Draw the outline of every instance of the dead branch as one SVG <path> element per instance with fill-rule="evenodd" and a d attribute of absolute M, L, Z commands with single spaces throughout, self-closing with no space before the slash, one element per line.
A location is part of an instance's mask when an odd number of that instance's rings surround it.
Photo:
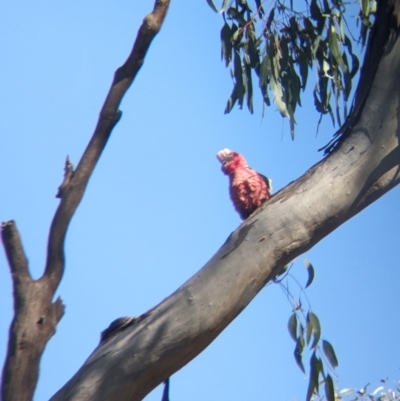
<path fill-rule="evenodd" d="M 54 333 L 57 325 L 64 313 L 64 307 L 60 299 L 52 302 L 55 293 L 60 283 L 65 267 L 64 242 L 69 224 L 83 196 L 89 180 L 114 127 L 118 122 L 121 116 L 119 105 L 143 64 L 145 56 L 153 39 L 160 30 L 168 10 L 170 0 L 156 0 L 153 11 L 145 17 L 139 30 L 131 52 L 124 64 L 115 73 L 112 84 L 100 113 L 97 124 L 91 139 L 75 171 L 67 158 L 64 178 L 56 196 L 61 199 L 51 224 L 48 241 L 46 266 L 42 278 L 33 281 L 29 273 L 28 263 L 17 228 L 13 221 L 3 223 L 1 234 L 13 281 L 14 295 L 14 316 L 10 329 L 8 348 L 3 372 L 1 393 L 3 401 L 28 401 L 32 400 L 38 377 L 39 365 L 45 346 Z"/>

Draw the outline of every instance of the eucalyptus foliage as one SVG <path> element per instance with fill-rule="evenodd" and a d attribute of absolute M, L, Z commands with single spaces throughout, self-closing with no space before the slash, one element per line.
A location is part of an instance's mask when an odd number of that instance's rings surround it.
<path fill-rule="evenodd" d="M 314 267 L 310 262 L 306 260 L 305 265 L 307 269 L 308 279 L 304 289 L 299 283 L 291 274 L 290 270 L 292 266 L 289 266 L 275 282 L 280 284 L 291 304 L 293 309 L 292 313 L 288 321 L 288 330 L 291 337 L 295 341 L 294 354 L 294 359 L 302 372 L 307 373 L 303 363 L 304 351 L 308 349 L 311 354 L 308 371 L 309 382 L 305 401 L 309 401 L 313 398 L 320 396 L 322 388 L 327 401 L 335 401 L 336 398 L 334 382 L 332 376 L 336 376 L 334 370 L 338 365 L 338 360 L 333 347 L 327 340 L 321 338 L 322 330 L 319 318 L 312 310 L 304 290 L 312 284 L 315 274 Z M 289 287 L 289 281 L 294 281 L 296 285 L 300 287 L 301 297 L 295 297 Z M 303 304 L 303 297 L 306 301 L 306 308 Z"/>
<path fill-rule="evenodd" d="M 336 396 L 336 401 L 400 401 L 400 382 L 395 383 L 391 387 L 387 379 L 382 379 L 380 384 L 381 385 L 372 390 L 369 390 L 369 383 L 362 388 L 358 390 L 351 388 L 344 388 L 337 391 Z"/>
<path fill-rule="evenodd" d="M 314 68 L 317 77 L 313 91 L 315 108 L 320 114 L 320 122 L 323 115 L 329 114 L 334 125 L 336 120 L 340 126 L 348 114 L 348 103 L 352 89 L 353 80 L 359 69 L 359 60 L 353 49 L 354 45 L 350 35 L 345 17 L 346 6 L 344 0 L 310 0 L 294 2 L 290 0 L 273 0 L 268 2 L 259 0 L 223 0 L 220 11 L 224 21 L 221 31 L 221 53 L 226 65 L 230 67 L 233 83 L 233 89 L 226 106 L 225 113 L 229 113 L 236 103 L 241 109 L 245 101 L 250 112 L 253 113 L 253 91 L 254 81 L 261 91 L 264 108 L 271 105 L 271 97 L 282 116 L 289 119 L 292 138 L 294 137 L 296 107 L 301 104 L 301 95 L 309 81 L 309 71 Z M 365 44 L 375 6 L 371 0 L 361 0 L 359 13 L 360 29 L 360 44 Z M 215 12 L 219 11 L 212 0 L 206 1 Z"/>

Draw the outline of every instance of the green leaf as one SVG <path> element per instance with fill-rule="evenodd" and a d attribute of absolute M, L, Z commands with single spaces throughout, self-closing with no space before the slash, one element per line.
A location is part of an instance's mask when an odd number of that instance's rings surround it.
<path fill-rule="evenodd" d="M 317 0 L 312 0 L 310 7 L 310 12 L 311 18 L 317 22 L 316 31 L 319 36 L 321 36 L 324 30 L 326 17 L 321 11 L 317 3 Z"/>
<path fill-rule="evenodd" d="M 234 54 L 234 76 L 237 84 L 239 84 L 243 85 L 242 65 L 241 62 L 240 55 L 238 51 L 235 51 Z"/>
<path fill-rule="evenodd" d="M 322 14 L 320 9 L 317 3 L 317 0 L 312 0 L 310 6 L 310 15 L 313 20 L 318 21 L 322 18 Z"/>
<path fill-rule="evenodd" d="M 339 21 L 340 33 L 340 38 L 343 43 L 345 40 L 345 36 L 344 19 L 342 18 L 339 19 L 340 23 Z"/>
<path fill-rule="evenodd" d="M 317 128 L 316 133 L 318 134 L 319 129 L 323 116 L 323 114 L 320 114 L 320 117 L 317 124 Z"/>
<path fill-rule="evenodd" d="M 231 27 L 232 37 L 232 41 L 236 43 L 233 44 L 238 45 L 238 43 L 241 39 L 243 35 L 243 30 L 238 28 L 238 26 L 234 23 L 233 22 Z"/>
<path fill-rule="evenodd" d="M 328 89 L 328 83 L 331 80 L 321 74 L 319 74 L 318 91 L 318 96 L 319 96 L 322 109 L 322 113 L 326 114 L 328 111 L 329 104 L 330 98 L 330 93 Z M 322 72 L 322 67 L 321 70 Z"/>
<path fill-rule="evenodd" d="M 221 30 L 220 36 L 221 40 L 221 58 L 224 58 L 225 62 L 225 65 L 228 66 L 232 58 L 232 32 L 230 27 L 226 22 Z"/>
<path fill-rule="evenodd" d="M 291 265 L 287 264 L 283 266 L 279 271 L 279 272 L 276 277 L 279 277 L 285 274 L 286 274 L 286 273 Z"/>
<path fill-rule="evenodd" d="M 328 111 L 332 121 L 332 125 L 335 126 L 335 119 L 331 108 L 329 104 Z"/>
<path fill-rule="evenodd" d="M 236 8 L 232 7 L 230 7 L 226 12 L 227 16 L 232 19 L 238 22 L 240 27 L 246 25 L 246 21 L 243 16 Z"/>
<path fill-rule="evenodd" d="M 350 74 L 352 80 L 358 71 L 360 64 L 359 60 L 357 56 L 351 53 L 352 61 L 352 68 Z"/>
<path fill-rule="evenodd" d="M 288 106 L 289 119 L 290 129 L 291 139 L 294 140 L 295 132 L 295 122 L 296 124 L 294 117 L 294 113 L 291 106 L 289 104 Z"/>
<path fill-rule="evenodd" d="M 297 317 L 295 312 L 293 312 L 288 321 L 288 330 L 291 337 L 296 343 L 297 340 Z"/>
<path fill-rule="evenodd" d="M 368 19 L 362 16 L 361 17 L 362 22 L 361 24 L 360 37 L 361 39 L 362 49 L 364 49 L 366 43 L 367 37 L 369 30 L 370 29 L 372 24 L 371 23 Z"/>
<path fill-rule="evenodd" d="M 317 3 L 317 0 L 311 0 L 310 9 L 310 15 L 313 20 L 317 22 L 317 31 L 318 35 L 321 35 L 323 31 L 325 24 L 325 18 L 322 13 Z"/>
<path fill-rule="evenodd" d="M 163 392 L 162 399 L 161 401 L 169 401 L 169 378 L 167 378 L 164 382 L 164 388 Z"/>
<path fill-rule="evenodd" d="M 297 340 L 296 345 L 294 352 L 294 357 L 297 364 L 303 373 L 305 373 L 304 364 L 303 366 L 302 359 L 302 354 L 304 347 L 304 342 L 303 337 L 299 336 Z"/>
<path fill-rule="evenodd" d="M 225 10 L 227 6 L 228 5 L 230 0 L 224 0 L 222 4 L 220 12 L 222 13 L 226 11 Z"/>
<path fill-rule="evenodd" d="M 274 19 L 275 8 L 272 8 L 268 17 L 267 22 L 265 26 L 266 28 L 264 29 L 268 32 L 270 31 L 270 27 L 272 22 Z"/>
<path fill-rule="evenodd" d="M 347 47 L 350 54 L 353 54 L 352 45 L 352 43 L 350 39 L 347 35 L 344 36 L 344 40 L 343 42 L 346 47 Z"/>
<path fill-rule="evenodd" d="M 265 56 L 262 61 L 260 66 L 259 77 L 259 86 L 262 87 L 268 84 L 269 80 L 269 76 L 271 73 L 271 67 L 270 60 L 268 56 Z"/>
<path fill-rule="evenodd" d="M 368 17 L 370 12 L 370 0 L 361 0 L 361 7 L 362 13 L 364 17 Z"/>
<path fill-rule="evenodd" d="M 321 328 L 320 323 L 318 318 L 313 312 L 309 312 L 307 316 L 307 321 L 312 327 L 314 335 L 313 341 L 311 347 L 311 348 L 315 348 L 317 345 L 320 339 L 321 333 Z"/>
<path fill-rule="evenodd" d="M 289 59 L 289 53 L 288 42 L 286 38 L 285 37 L 281 37 L 280 40 L 279 45 L 281 56 L 280 62 L 281 68 L 282 70 L 287 68 Z"/>
<path fill-rule="evenodd" d="M 300 51 L 297 63 L 298 63 L 300 75 L 301 77 L 301 87 L 303 91 L 305 90 L 307 82 L 308 76 L 308 65 L 306 56 L 304 52 Z"/>
<path fill-rule="evenodd" d="M 309 18 L 303 16 L 303 23 L 305 30 L 306 35 L 310 38 L 310 45 L 313 41 L 314 42 L 316 36 L 315 31 L 316 28 L 315 28 L 313 24 Z"/>
<path fill-rule="evenodd" d="M 301 82 L 299 76 L 295 73 L 294 69 L 293 71 L 294 73 L 291 86 L 292 89 L 291 89 L 295 95 L 292 100 L 294 103 L 293 107 L 295 108 L 296 103 L 297 104 L 300 106 L 302 106 L 301 101 L 301 92 L 300 94 L 301 88 Z"/>
<path fill-rule="evenodd" d="M 345 52 L 344 52 L 342 57 L 344 62 L 346 66 L 346 68 L 343 72 L 344 84 L 344 89 L 343 93 L 344 97 L 344 101 L 347 102 L 349 98 L 351 91 L 352 87 L 352 83 L 350 71 L 348 64 L 347 56 Z"/>
<path fill-rule="evenodd" d="M 352 60 L 352 67 L 350 73 L 350 77 L 352 80 L 357 72 L 358 72 L 359 66 L 360 65 L 358 57 L 353 53 L 352 47 L 352 43 L 349 37 L 345 35 L 344 40 L 344 44 L 347 48 Z"/>
<path fill-rule="evenodd" d="M 273 35 L 270 35 L 268 40 L 266 40 L 266 55 L 269 59 L 270 63 L 271 74 L 275 74 L 274 67 L 274 61 L 276 53 L 275 52 L 274 40 Z"/>
<path fill-rule="evenodd" d="M 327 401 L 335 401 L 335 394 L 333 381 L 331 376 L 328 374 L 325 380 L 325 394 Z"/>
<path fill-rule="evenodd" d="M 252 85 L 251 66 L 247 64 L 246 64 L 244 68 L 244 85 L 246 93 L 247 105 L 249 110 L 252 115 L 254 111 L 253 108 L 253 89 Z"/>
<path fill-rule="evenodd" d="M 277 106 L 280 113 L 283 117 L 291 118 L 290 117 L 290 116 L 285 103 L 283 100 L 283 95 L 282 86 L 280 82 L 276 80 L 274 76 L 272 74 L 270 81 L 270 83 L 271 89 L 274 94 L 274 101 Z"/>
<path fill-rule="evenodd" d="M 300 32 L 298 24 L 296 19 L 293 15 L 289 20 L 289 26 L 287 26 L 288 32 L 290 36 L 290 39 L 292 43 L 292 45 L 295 49 L 297 47 L 296 45 L 297 39 L 299 36 L 299 32 Z"/>
<path fill-rule="evenodd" d="M 314 269 L 312 264 L 307 260 L 304 261 L 304 262 L 307 269 L 308 275 L 307 284 L 306 282 L 305 288 L 307 288 L 313 282 L 314 276 Z"/>
<path fill-rule="evenodd" d="M 332 367 L 335 368 L 338 366 L 338 361 L 334 350 L 332 345 L 327 341 L 326 340 L 322 340 L 322 347 L 323 351 L 329 362 Z"/>
<path fill-rule="evenodd" d="M 231 95 L 227 103 L 224 113 L 227 114 L 231 111 L 237 100 L 240 109 L 243 105 L 243 100 L 245 92 L 245 88 L 243 83 L 243 79 L 241 61 L 240 56 L 238 51 L 234 51 L 234 68 L 233 75 L 235 79 L 235 84 Z"/>
<path fill-rule="evenodd" d="M 264 103 L 268 106 L 272 105 L 270 100 L 268 91 L 266 86 L 262 86 L 261 89 L 261 90 L 263 97 Z M 264 117 L 264 114 L 263 115 Z"/>
<path fill-rule="evenodd" d="M 355 390 L 352 388 L 344 388 L 339 391 L 339 396 L 340 398 L 345 397 L 347 397 L 353 394 L 354 394 Z"/>
<path fill-rule="evenodd" d="M 301 102 L 300 95 L 301 84 L 300 79 L 296 72 L 295 68 L 293 67 L 292 60 L 290 60 L 289 77 L 289 88 L 290 92 L 289 103 L 293 110 L 293 114 L 295 110 L 297 105 L 297 104 L 301 106 Z"/>
<path fill-rule="evenodd" d="M 261 3 L 261 0 L 255 0 L 256 5 L 259 18 L 262 19 L 262 18 L 265 13 Z"/>
<path fill-rule="evenodd" d="M 241 1 L 237 2 L 237 6 L 241 7 L 242 11 L 242 12 L 244 11 L 248 11 L 246 12 L 252 13 L 252 9 L 249 6 L 246 0 L 239 0 Z"/>
<path fill-rule="evenodd" d="M 313 330 L 312 324 L 309 321 L 309 319 L 307 319 L 306 330 L 306 335 L 305 340 L 306 338 L 306 344 L 309 345 L 312 336 Z"/>
<path fill-rule="evenodd" d="M 280 60 L 282 57 L 280 42 L 280 38 L 278 34 L 274 34 L 273 37 L 274 41 L 274 45 L 276 57 L 276 62 L 273 64 L 275 64 L 277 68 L 276 75 L 274 76 L 278 77 L 279 75 L 278 71 L 280 70 Z"/>
<path fill-rule="evenodd" d="M 336 116 L 339 126 L 341 126 L 342 125 L 341 120 L 340 110 L 338 102 L 338 95 L 337 90 L 335 90 L 335 94 L 336 106 L 335 111 L 336 109 Z"/>
<path fill-rule="evenodd" d="M 329 4 L 327 0 L 323 0 L 324 8 L 324 13 L 328 15 L 332 14 L 331 13 L 331 10 Z"/>
<path fill-rule="evenodd" d="M 321 101 L 320 102 L 318 88 L 316 87 L 313 92 L 314 100 L 314 104 L 317 111 L 322 114 L 325 114 L 325 111 Z"/>
<path fill-rule="evenodd" d="M 271 72 L 271 65 L 269 56 L 265 55 L 263 59 L 260 66 L 259 75 L 259 85 L 261 92 L 263 96 L 264 103 L 268 106 L 270 106 L 271 103 L 269 97 L 267 86 Z M 264 109 L 263 107 L 263 111 L 264 113 Z"/>
<path fill-rule="evenodd" d="M 214 4 L 212 0 L 206 0 L 208 5 L 210 6 L 213 11 L 217 13 L 218 11 L 218 10 Z"/>
<path fill-rule="evenodd" d="M 300 322 L 299 324 L 299 337 L 302 337 L 303 339 L 302 343 L 304 346 L 304 327 Z"/>
<path fill-rule="evenodd" d="M 329 29 L 329 39 L 328 37 L 330 49 L 334 58 L 340 67 L 344 70 L 346 69 L 346 66 L 342 58 L 340 51 L 337 35 L 332 22 Z"/>
<path fill-rule="evenodd" d="M 294 139 L 295 123 L 294 113 L 296 105 L 298 100 L 299 94 L 299 79 L 291 63 L 290 62 L 289 68 L 286 69 L 282 75 L 281 80 L 282 85 L 284 98 L 283 99 L 287 109 L 289 115 L 290 131 L 292 140 Z"/>
<path fill-rule="evenodd" d="M 260 63 L 259 52 L 256 42 L 256 38 L 254 32 L 252 28 L 249 28 L 247 31 L 249 36 L 246 49 L 249 57 L 250 63 L 252 68 L 254 68 L 258 67 L 259 63 Z"/>
<path fill-rule="evenodd" d="M 318 379 L 320 371 L 319 370 L 320 364 L 318 359 L 316 355 L 314 351 L 310 359 L 310 372 L 308 388 L 306 397 L 306 401 L 310 401 L 314 393 L 318 395 L 319 387 L 319 383 Z"/>

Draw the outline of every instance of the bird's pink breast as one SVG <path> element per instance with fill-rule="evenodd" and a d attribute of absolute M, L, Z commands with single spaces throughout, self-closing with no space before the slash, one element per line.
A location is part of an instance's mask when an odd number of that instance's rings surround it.
<path fill-rule="evenodd" d="M 248 217 L 270 197 L 269 189 L 264 179 L 256 171 L 249 168 L 243 168 L 235 171 L 230 177 L 230 195 L 235 207 L 235 208 L 243 219 Z"/>

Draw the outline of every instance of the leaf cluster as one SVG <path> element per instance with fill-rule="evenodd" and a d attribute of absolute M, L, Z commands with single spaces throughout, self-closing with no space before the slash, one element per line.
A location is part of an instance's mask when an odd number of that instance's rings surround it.
<path fill-rule="evenodd" d="M 307 280 L 304 288 L 292 274 L 291 270 L 294 264 L 286 265 L 280 272 L 274 282 L 280 285 L 292 306 L 293 310 L 288 321 L 288 329 L 290 336 L 295 343 L 294 358 L 302 372 L 307 373 L 303 363 L 304 351 L 308 349 L 312 352 L 309 362 L 309 382 L 305 401 L 400 401 L 400 381 L 392 389 L 388 385 L 388 379 L 383 379 L 378 387 L 371 391 L 368 391 L 369 383 L 359 390 L 352 388 L 339 388 L 335 386 L 332 375 L 336 376 L 334 370 L 338 365 L 338 360 L 334 349 L 331 343 L 321 337 L 322 330 L 320 320 L 312 310 L 305 291 L 313 282 L 315 277 L 315 271 L 313 266 L 309 261 L 304 260 L 307 271 Z M 295 297 L 289 287 L 289 282 L 295 282 L 296 286 L 300 288 L 300 296 Z M 308 307 L 304 308 L 302 298 L 306 299 Z"/>
<path fill-rule="evenodd" d="M 381 385 L 371 391 L 368 391 L 369 383 L 362 388 L 358 390 L 351 388 L 345 388 L 338 390 L 338 393 L 336 397 L 337 401 L 396 401 L 400 401 L 400 381 L 394 388 L 390 388 L 387 383 L 388 379 L 381 379 Z"/>
<path fill-rule="evenodd" d="M 320 338 L 322 331 L 320 321 L 316 314 L 312 312 L 310 307 L 305 311 L 300 297 L 296 299 L 289 289 L 289 285 L 283 286 L 283 280 L 289 277 L 293 278 L 301 289 L 301 293 L 305 295 L 305 288 L 312 284 L 315 275 L 314 266 L 306 259 L 305 264 L 307 269 L 308 277 L 306 285 L 303 289 L 297 281 L 290 274 L 289 270 L 285 270 L 285 276 L 281 279 L 275 281 L 280 283 L 282 287 L 293 307 L 293 311 L 288 321 L 288 330 L 291 337 L 295 343 L 294 356 L 296 362 L 303 373 L 306 373 L 303 362 L 304 351 L 308 349 L 312 352 L 309 363 L 309 380 L 306 398 L 306 401 L 310 401 L 315 396 L 319 396 L 320 392 L 320 387 L 323 385 L 325 397 L 329 401 L 335 401 L 335 392 L 333 379 L 331 373 L 338 365 L 338 360 L 333 347 L 329 341 Z"/>
<path fill-rule="evenodd" d="M 312 354 L 310 360 L 309 380 L 307 392 L 306 401 L 310 401 L 313 396 L 319 394 L 321 384 L 323 384 L 326 398 L 329 401 L 335 401 L 335 393 L 333 380 L 331 374 L 327 373 L 330 369 L 335 369 L 338 365 L 338 361 L 333 346 L 326 340 L 321 340 L 321 326 L 317 315 L 310 311 L 306 314 L 305 324 L 299 316 L 299 310 L 295 310 L 288 320 L 288 329 L 291 336 L 295 342 L 294 359 L 304 374 L 305 370 L 302 359 L 304 350 L 307 346 L 312 350 Z M 328 366 L 325 365 L 328 361 Z"/>
<path fill-rule="evenodd" d="M 317 77 L 313 92 L 315 109 L 320 113 L 320 122 L 323 115 L 329 114 L 334 125 L 336 120 L 340 126 L 348 113 L 347 104 L 349 100 L 354 78 L 359 69 L 359 60 L 354 52 L 344 15 L 345 7 L 343 0 L 312 0 L 302 3 L 304 10 L 295 10 L 293 0 L 274 0 L 266 10 L 261 0 L 224 0 L 220 12 L 225 20 L 221 32 L 221 55 L 227 67 L 229 66 L 233 80 L 233 88 L 224 112 L 229 113 L 236 103 L 242 109 L 245 100 L 249 111 L 253 114 L 253 82 L 255 78 L 263 99 L 263 110 L 272 103 L 271 98 L 282 116 L 289 119 L 292 139 L 294 139 L 296 106 L 301 106 L 301 96 L 307 85 L 310 71 L 315 68 Z M 360 37 L 364 45 L 371 24 L 370 17 L 374 11 L 369 0 L 362 0 L 360 10 L 361 30 Z M 217 12 L 213 0 L 207 0 L 208 4 Z"/>

